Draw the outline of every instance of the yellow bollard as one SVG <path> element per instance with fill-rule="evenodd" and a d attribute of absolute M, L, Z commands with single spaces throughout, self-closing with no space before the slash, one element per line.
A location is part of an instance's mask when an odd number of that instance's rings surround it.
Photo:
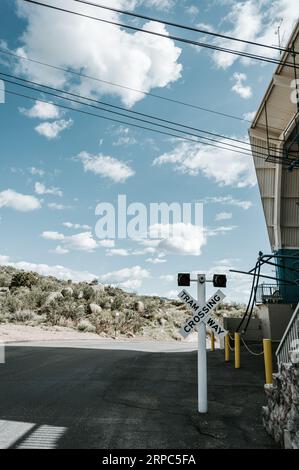
<path fill-rule="evenodd" d="M 213 332 L 211 332 L 210 335 L 211 347 L 211 351 L 215 351 L 215 336 Z"/>
<path fill-rule="evenodd" d="M 266 384 L 271 384 L 273 383 L 273 379 L 272 358 L 272 347 L 271 340 L 269 339 L 263 339 L 264 360 L 265 368 Z"/>
<path fill-rule="evenodd" d="M 235 367 L 236 369 L 240 368 L 240 333 L 236 332 L 235 331 L 234 337 L 235 359 Z"/>
<path fill-rule="evenodd" d="M 225 337 L 225 362 L 229 362 L 230 358 L 230 354 L 229 341 L 229 335 L 228 333 Z"/>

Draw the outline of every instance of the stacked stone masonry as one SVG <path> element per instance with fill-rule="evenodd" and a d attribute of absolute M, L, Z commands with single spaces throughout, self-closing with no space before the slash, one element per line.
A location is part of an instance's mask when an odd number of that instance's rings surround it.
<path fill-rule="evenodd" d="M 273 385 L 265 385 L 265 391 L 267 399 L 267 406 L 263 407 L 263 423 L 266 430 L 274 439 L 278 443 L 283 447 L 289 449 L 299 449 L 299 363 L 295 364 L 291 363 L 280 363 L 278 373 L 273 374 Z"/>

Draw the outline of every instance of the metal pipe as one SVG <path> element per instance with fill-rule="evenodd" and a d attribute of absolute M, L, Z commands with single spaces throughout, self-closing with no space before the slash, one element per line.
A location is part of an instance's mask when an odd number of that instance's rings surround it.
<path fill-rule="evenodd" d="M 289 285 L 295 285 L 297 286 L 296 282 L 288 281 L 275 277 L 274 277 L 263 275 L 258 276 L 261 277 L 273 280 L 279 281 L 283 283 L 285 283 Z M 241 274 L 244 274 L 254 276 L 254 274 L 249 272 L 242 271 L 236 270 L 232 270 L 232 269 L 228 271 Z"/>

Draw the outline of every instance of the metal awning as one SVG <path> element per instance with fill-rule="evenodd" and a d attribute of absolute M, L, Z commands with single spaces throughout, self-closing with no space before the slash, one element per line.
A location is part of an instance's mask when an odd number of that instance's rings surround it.
<path fill-rule="evenodd" d="M 294 130 L 297 125 L 299 137 L 299 119 L 294 119 L 298 113 L 298 105 L 291 100 L 291 93 L 295 91 L 293 80 L 299 77 L 299 54 L 294 56 L 291 52 L 284 52 L 281 58 L 281 62 L 274 74 L 249 130 L 249 135 L 262 202 L 270 241 L 273 250 L 286 249 L 299 249 L 299 170 L 289 171 L 288 166 L 283 166 L 282 163 L 288 163 L 287 158 L 296 158 L 298 146 L 290 146 L 290 153 L 286 153 L 286 143 L 290 137 L 294 138 Z M 299 51 L 299 20 L 285 49 Z M 286 63 L 295 64 L 298 68 L 287 66 Z"/>

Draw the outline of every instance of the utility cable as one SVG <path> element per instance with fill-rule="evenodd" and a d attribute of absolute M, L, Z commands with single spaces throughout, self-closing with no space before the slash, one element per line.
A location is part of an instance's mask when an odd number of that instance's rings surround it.
<path fill-rule="evenodd" d="M 36 5 L 45 7 L 54 10 L 75 15 L 81 17 L 90 19 L 115 26 L 124 28 L 164 38 L 169 40 L 170 39 L 191 45 L 206 48 L 211 50 L 223 52 L 235 55 L 265 62 L 280 65 L 281 61 L 277 59 L 273 58 L 269 58 L 264 56 L 260 56 L 256 54 L 247 53 L 218 46 L 210 44 L 192 40 L 181 37 L 161 33 L 154 31 L 148 30 L 144 28 L 140 28 L 130 25 L 123 24 L 118 22 L 96 17 L 71 10 L 66 9 L 52 5 L 47 4 L 33 0 L 22 0 L 25 2 Z M 299 67 L 293 64 L 288 62 L 284 62 L 283 65 L 289 67 L 293 69 L 299 69 Z"/>
<path fill-rule="evenodd" d="M 106 80 L 101 79 L 72 70 L 68 69 L 31 58 L 19 55 L 8 50 L 0 48 L 0 53 L 22 60 L 27 61 L 50 68 L 64 72 L 70 74 L 109 85 L 142 94 L 154 98 L 163 100 L 184 106 L 218 115 L 227 118 L 229 118 L 245 122 L 251 123 L 251 120 L 246 119 L 240 116 L 233 115 L 214 110 L 215 109 L 208 108 L 182 101 L 170 98 L 160 95 L 140 90 L 134 88 L 119 84 Z M 276 128 L 269 126 L 269 128 L 281 130 Z"/>
<path fill-rule="evenodd" d="M 6 79 L 4 76 L 14 77 L 22 81 L 47 88 L 65 94 L 77 97 L 83 99 L 106 105 L 106 103 L 89 98 L 76 94 L 75 94 L 44 85 L 0 72 L 0 74 L 5 82 L 26 88 L 32 90 L 40 92 L 79 104 L 124 117 L 148 124 L 158 126 L 173 131 L 189 135 L 198 138 L 221 144 L 221 148 L 231 151 L 236 148 L 240 154 L 251 156 L 250 149 L 222 141 L 225 140 L 237 142 L 249 146 L 250 144 L 241 140 L 228 137 L 200 129 L 194 128 L 170 121 L 141 113 L 135 113 L 141 115 L 177 126 L 181 126 L 188 129 L 194 129 L 195 131 L 218 137 L 224 140 L 217 140 L 201 135 L 194 134 L 193 132 L 186 131 L 161 124 L 138 118 L 114 111 L 73 99 L 70 99 L 60 95 L 43 90 L 41 90 Z M 267 148 L 254 145 L 256 156 L 265 158 L 265 154 L 255 150 L 258 147 L 267 152 Z M 117 106 L 111 105 L 114 108 L 125 109 Z M 201 143 L 209 145 L 206 141 Z"/>
<path fill-rule="evenodd" d="M 55 106 L 64 109 L 72 111 L 95 117 L 123 125 L 130 126 L 156 133 L 176 138 L 182 140 L 194 143 L 201 143 L 215 147 L 224 150 L 229 150 L 223 147 L 210 144 L 193 139 L 185 137 L 175 134 L 139 125 L 117 119 L 110 118 L 106 116 L 100 115 L 86 111 L 61 104 L 55 103 Z M 49 104 L 54 104 L 51 102 L 46 100 L 31 96 L 26 95 L 16 92 L 12 90 L 6 89 L 6 93 L 33 101 L 41 102 Z M 250 154 L 243 153 L 249 157 Z M 63 99 L 63 98 L 57 95 L 57 97 Z M 241 153 L 242 152 L 234 151 L 237 153 Z M 67 100 L 70 101 L 75 101 L 73 100 Z"/>
<path fill-rule="evenodd" d="M 160 19 L 145 15 L 104 5 L 92 2 L 85 0 L 72 0 L 76 2 L 106 10 L 115 12 L 136 18 L 142 19 L 155 22 L 169 26 L 207 35 L 223 39 L 239 42 L 244 44 L 256 46 L 266 48 L 280 52 L 285 52 L 294 53 L 291 49 L 264 44 L 253 41 L 243 39 L 222 34 L 185 25 L 178 23 L 167 21 L 169 20 Z"/>

